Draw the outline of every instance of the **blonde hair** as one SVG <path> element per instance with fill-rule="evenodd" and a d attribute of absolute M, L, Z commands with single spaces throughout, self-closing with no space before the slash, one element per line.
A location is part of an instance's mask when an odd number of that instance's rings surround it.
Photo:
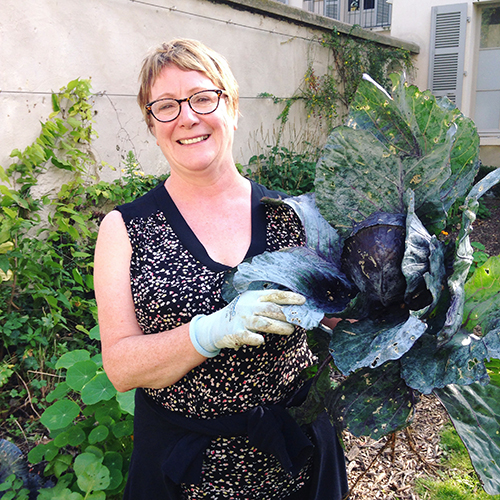
<path fill-rule="evenodd" d="M 235 117 L 237 113 L 239 97 L 237 82 L 225 58 L 219 54 L 198 41 L 189 39 L 176 39 L 162 44 L 156 48 L 144 59 L 139 78 L 140 86 L 137 100 L 149 128 L 151 130 L 153 117 L 148 113 L 145 107 L 151 100 L 151 89 L 162 70 L 169 65 L 173 65 L 183 70 L 190 71 L 199 71 L 209 78 L 217 88 L 223 90 L 227 100 L 229 108 Z"/>

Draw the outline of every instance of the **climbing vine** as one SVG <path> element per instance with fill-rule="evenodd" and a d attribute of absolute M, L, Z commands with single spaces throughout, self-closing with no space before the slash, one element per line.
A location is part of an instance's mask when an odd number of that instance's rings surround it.
<path fill-rule="evenodd" d="M 388 76 L 391 72 L 398 71 L 410 72 L 413 68 L 410 51 L 399 48 L 390 48 L 377 43 L 354 36 L 358 26 L 353 26 L 349 34 L 343 35 L 336 27 L 318 41 L 322 46 L 329 49 L 332 63 L 324 74 L 318 74 L 314 67 L 315 60 L 310 61 L 302 82 L 292 97 L 286 98 L 278 98 L 269 94 L 262 94 L 261 97 L 271 97 L 276 102 L 284 103 L 284 107 L 278 118 L 281 123 L 281 129 L 287 123 L 291 107 L 297 100 L 304 104 L 308 119 L 314 118 L 324 123 L 328 133 L 338 122 L 348 108 L 355 94 L 364 73 L 368 74 L 377 82 L 390 90 L 390 81 Z"/>

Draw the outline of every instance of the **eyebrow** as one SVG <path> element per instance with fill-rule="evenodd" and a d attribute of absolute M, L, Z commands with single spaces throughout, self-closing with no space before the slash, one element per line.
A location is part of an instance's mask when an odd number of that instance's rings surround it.
<path fill-rule="evenodd" d="M 194 94 L 201 91 L 209 90 L 213 90 L 216 88 L 195 87 L 189 91 L 189 95 L 187 96 L 186 97 L 189 97 Z M 161 94 L 153 100 L 164 99 L 166 98 L 177 99 L 173 96 L 176 94 L 171 93 L 167 91 Z M 184 98 L 184 97 L 179 98 L 181 99 Z"/>

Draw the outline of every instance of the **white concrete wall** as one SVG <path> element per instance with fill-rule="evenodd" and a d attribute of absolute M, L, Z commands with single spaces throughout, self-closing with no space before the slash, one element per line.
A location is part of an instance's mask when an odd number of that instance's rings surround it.
<path fill-rule="evenodd" d="M 97 139 L 93 147 L 98 158 L 120 169 L 122 157 L 130 150 L 134 151 L 145 172 L 158 174 L 168 167 L 152 136 L 148 134 L 135 98 L 137 90 L 137 77 L 142 60 L 149 48 L 176 37 L 197 38 L 227 57 L 241 88 L 241 117 L 235 145 L 235 159 L 244 164 L 255 149 L 255 142 L 266 142 L 260 137 L 272 134 L 280 108 L 267 99 L 257 99 L 258 93 L 269 92 L 278 96 L 291 96 L 296 89 L 306 69 L 309 56 L 327 64 L 327 52 L 311 40 L 315 34 L 310 30 L 272 18 L 233 9 L 228 6 L 201 0 L 182 0 L 175 9 L 171 0 L 153 0 L 149 2 L 120 0 L 0 0 L 0 165 L 7 167 L 10 163 L 9 154 L 14 148 L 23 149 L 36 138 L 40 130 L 39 122 L 46 120 L 51 111 L 51 92 L 58 90 L 74 78 L 91 78 L 95 99 Z M 115 175 L 103 169 L 102 178 Z"/>
<path fill-rule="evenodd" d="M 7 167 L 10 163 L 9 154 L 15 148 L 22 150 L 36 139 L 40 130 L 39 121 L 45 121 L 51 112 L 51 92 L 58 90 L 76 77 L 91 78 L 95 94 L 96 128 L 99 137 L 94 144 L 95 156 L 120 170 L 123 158 L 129 150 L 134 152 L 145 172 L 156 174 L 164 172 L 168 167 L 152 136 L 148 134 L 135 98 L 138 86 L 137 78 L 143 57 L 150 48 L 176 37 L 196 38 L 223 54 L 228 60 L 240 85 L 242 115 L 236 135 L 234 152 L 236 161 L 245 165 L 258 148 L 273 143 L 274 130 L 280 123 L 276 120 L 281 108 L 268 99 L 258 99 L 258 94 L 266 92 L 282 97 L 290 97 L 301 83 L 309 61 L 314 60 L 319 75 L 329 63 L 327 50 L 316 41 L 329 21 L 320 19 L 321 28 L 310 22 L 301 25 L 289 22 L 279 15 L 282 4 L 265 0 L 232 0 L 236 7 L 268 8 L 275 11 L 273 16 L 233 7 L 225 3 L 206 0 L 0 0 L 0 165 Z M 312 122 L 304 123 L 298 106 L 293 111 L 290 129 L 299 134 L 305 130 L 316 137 L 320 133 Z M 104 180 L 117 175 L 105 168 L 100 174 Z M 299 17 L 309 15 L 300 9 L 287 9 Z M 300 2 L 290 0 L 290 6 L 297 7 Z"/>

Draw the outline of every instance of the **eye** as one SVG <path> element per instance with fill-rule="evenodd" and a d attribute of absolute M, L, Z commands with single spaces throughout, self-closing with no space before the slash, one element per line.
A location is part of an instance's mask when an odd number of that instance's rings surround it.
<path fill-rule="evenodd" d="M 170 111 L 175 108 L 177 104 L 175 101 L 171 100 L 166 100 L 164 101 L 158 101 L 155 106 L 157 111 L 161 112 L 166 111 Z"/>

